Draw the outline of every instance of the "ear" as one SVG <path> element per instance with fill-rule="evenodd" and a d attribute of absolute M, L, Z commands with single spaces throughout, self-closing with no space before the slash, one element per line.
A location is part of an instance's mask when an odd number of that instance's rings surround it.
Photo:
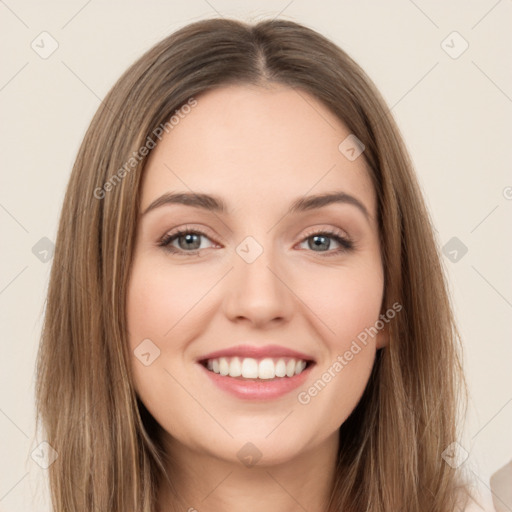
<path fill-rule="evenodd" d="M 389 345 L 389 323 L 385 323 L 385 326 L 381 329 L 378 332 L 376 336 L 376 349 L 378 349 L 386 347 Z"/>

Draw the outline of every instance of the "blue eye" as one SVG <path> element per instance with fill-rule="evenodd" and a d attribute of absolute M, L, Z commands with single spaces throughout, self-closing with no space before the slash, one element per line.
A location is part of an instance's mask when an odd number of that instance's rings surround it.
<path fill-rule="evenodd" d="M 329 251 L 319 251 L 313 250 L 313 252 L 327 252 L 322 256 L 331 256 L 350 251 L 354 249 L 354 243 L 350 240 L 342 236 L 336 232 L 328 231 L 320 231 L 308 235 L 302 243 L 312 239 L 312 243 L 308 243 L 309 247 L 321 248 L 324 247 L 330 248 L 331 244 L 330 240 L 334 240 L 340 247 L 337 249 Z"/>
<path fill-rule="evenodd" d="M 162 238 L 158 245 L 162 247 L 169 253 L 183 255 L 199 255 L 201 248 L 201 237 L 210 238 L 203 232 L 198 230 L 186 229 L 181 229 L 166 235 Z M 351 251 L 354 249 L 354 243 L 350 240 L 339 233 L 334 231 L 320 231 L 309 233 L 303 240 L 301 244 L 311 239 L 313 243 L 308 243 L 309 248 L 311 248 L 313 252 L 317 252 L 328 257 Z M 340 247 L 333 250 L 317 250 L 312 248 L 330 248 L 331 244 L 330 240 L 334 240 Z M 172 245 L 176 241 L 179 247 Z"/>
<path fill-rule="evenodd" d="M 201 247 L 201 237 L 207 237 L 206 234 L 199 231 L 184 229 L 165 236 L 158 245 L 163 247 L 168 251 L 172 253 L 178 253 L 183 252 L 191 254 L 196 254 Z M 170 244 L 175 241 L 178 241 L 179 249 Z"/>

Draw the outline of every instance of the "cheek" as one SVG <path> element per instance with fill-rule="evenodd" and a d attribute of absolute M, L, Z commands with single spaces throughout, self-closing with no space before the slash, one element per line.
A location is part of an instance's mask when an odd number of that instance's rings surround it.
<path fill-rule="evenodd" d="M 126 307 L 128 336 L 135 389 L 152 414 L 158 419 L 161 406 L 161 396 L 167 396 L 175 383 L 168 372 L 176 373 L 172 365 L 184 358 L 189 338 L 193 339 L 207 321 L 205 313 L 201 308 L 206 302 L 208 292 L 214 286 L 216 278 L 211 271 L 207 272 L 198 266 L 188 272 L 180 265 L 171 266 L 159 258 L 140 257 L 133 262 L 132 270 L 127 289 L 127 303 Z M 178 364 L 179 369 L 184 365 Z"/>
<path fill-rule="evenodd" d="M 321 273 L 315 278 L 310 275 L 301 288 L 301 296 L 306 297 L 306 304 L 324 326 L 322 330 L 331 350 L 344 350 L 345 346 L 350 345 L 351 340 L 356 337 L 367 328 L 374 325 L 379 316 L 383 294 L 383 277 L 378 267 L 368 268 L 359 270 L 352 268 L 341 269 L 334 274 Z"/>
<path fill-rule="evenodd" d="M 191 279 L 191 272 L 185 272 L 179 266 L 172 272 L 158 264 L 153 264 L 149 262 L 134 263 L 131 279 L 128 287 L 127 310 L 127 319 L 132 347 L 143 339 L 148 338 L 153 339 L 160 345 L 164 346 L 164 340 L 169 339 L 175 326 L 185 318 L 206 293 L 211 286 L 211 275 L 202 275 L 196 271 Z"/>
<path fill-rule="evenodd" d="M 375 332 L 371 330 L 379 318 L 383 291 L 383 276 L 378 266 L 366 266 L 365 270 L 352 268 L 341 269 L 329 278 L 320 274 L 306 286 L 302 287 L 303 296 L 308 297 L 307 304 L 317 318 L 316 323 L 323 334 L 325 353 L 313 379 L 308 386 L 300 389 L 296 399 L 312 416 L 325 419 L 326 430 L 334 430 L 342 424 L 357 405 L 367 385 L 376 355 Z"/>

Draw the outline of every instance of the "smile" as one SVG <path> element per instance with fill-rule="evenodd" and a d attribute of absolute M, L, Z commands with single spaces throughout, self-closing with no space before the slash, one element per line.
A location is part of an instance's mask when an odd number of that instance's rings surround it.
<path fill-rule="evenodd" d="M 203 361 L 197 365 L 204 375 L 206 379 L 222 392 L 238 399 L 256 401 L 266 401 L 283 397 L 290 394 L 294 390 L 304 385 L 316 363 L 311 361 L 280 358 L 276 360 L 265 358 L 259 361 L 253 358 L 220 358 Z M 232 368 L 235 375 L 240 371 L 241 375 L 235 376 L 229 375 Z M 223 373 L 229 370 L 225 375 L 221 374 L 221 365 Z M 283 366 L 286 374 L 281 376 L 283 372 Z M 259 377 L 261 372 L 264 377 Z"/>
<path fill-rule="evenodd" d="M 259 360 L 254 358 L 247 357 L 243 358 L 237 357 L 222 357 L 220 358 L 208 359 L 204 364 L 208 370 L 222 376 L 228 376 L 234 378 L 268 380 L 278 378 L 289 378 L 301 374 L 308 364 L 306 360 L 290 358 L 264 358 Z"/>

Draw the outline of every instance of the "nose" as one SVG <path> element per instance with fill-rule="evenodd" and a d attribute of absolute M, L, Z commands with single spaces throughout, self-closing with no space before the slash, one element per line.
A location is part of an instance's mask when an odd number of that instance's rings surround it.
<path fill-rule="evenodd" d="M 245 320 L 259 327 L 276 322 L 287 322 L 291 319 L 295 297 L 292 286 L 287 281 L 286 276 L 269 251 L 264 250 L 262 254 L 254 261 L 249 263 L 235 253 L 234 258 L 234 267 L 225 283 L 227 292 L 224 303 L 225 314 L 232 321 L 239 322 Z"/>

